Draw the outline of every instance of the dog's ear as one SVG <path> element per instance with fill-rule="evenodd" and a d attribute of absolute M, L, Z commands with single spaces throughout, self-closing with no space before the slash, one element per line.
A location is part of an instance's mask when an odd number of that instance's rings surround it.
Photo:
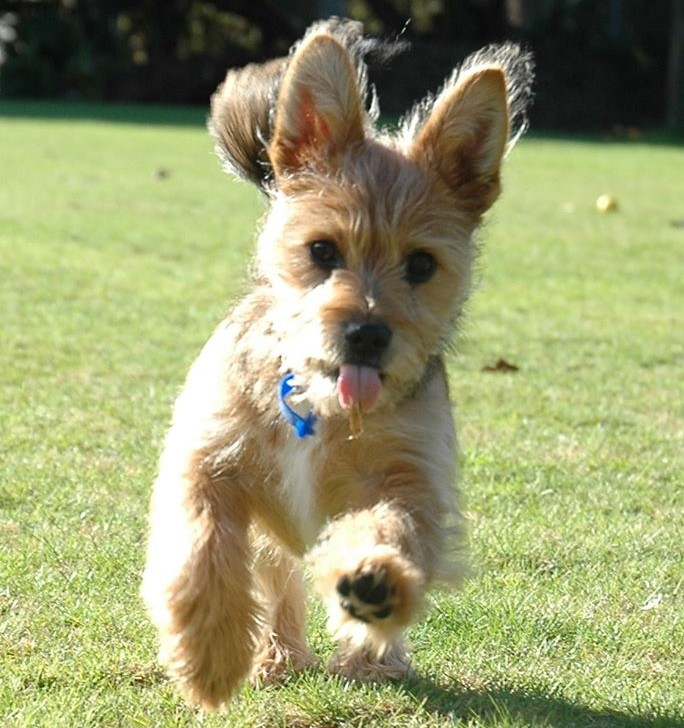
<path fill-rule="evenodd" d="M 432 110 L 416 137 L 410 151 L 412 157 L 427 164 L 456 192 L 460 201 L 476 212 L 483 212 L 492 205 L 499 193 L 499 173 L 508 138 L 509 122 L 505 78 L 502 69 L 492 67 L 470 72 L 451 88 L 447 87 L 435 101 Z"/>
<path fill-rule="evenodd" d="M 283 79 L 276 109 L 274 136 L 268 152 L 277 179 L 315 162 L 331 166 L 341 151 L 364 138 L 364 111 L 356 67 L 348 51 L 331 35 L 322 33 L 309 36 L 295 52 Z"/>
<path fill-rule="evenodd" d="M 487 48 L 465 60 L 461 69 L 455 72 L 435 99 L 430 98 L 418 106 L 403 124 L 403 132 L 408 138 L 408 154 L 415 160 L 437 173 L 455 193 L 461 205 L 478 215 L 484 213 L 495 201 L 500 191 L 500 165 L 506 153 L 527 127 L 526 111 L 530 100 L 533 77 L 533 65 L 531 55 L 512 44 Z"/>
<path fill-rule="evenodd" d="M 272 110 L 275 105 L 281 80 L 288 62 L 288 58 L 280 58 L 263 64 L 251 64 L 241 69 L 228 71 L 225 80 L 211 97 L 211 112 L 207 126 L 215 142 L 216 150 L 226 171 L 253 182 L 264 188 L 271 175 L 271 166 L 267 151 L 267 145 L 272 133 Z"/>

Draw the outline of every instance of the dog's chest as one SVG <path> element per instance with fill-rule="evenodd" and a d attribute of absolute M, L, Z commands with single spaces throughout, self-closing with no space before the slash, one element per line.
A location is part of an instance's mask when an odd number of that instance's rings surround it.
<path fill-rule="evenodd" d="M 319 444 L 315 438 L 298 439 L 291 437 L 285 441 L 278 454 L 277 461 L 280 474 L 282 501 L 307 548 L 313 544 L 322 525 L 322 520 L 317 508 L 316 497 L 316 484 L 319 476 L 321 455 Z"/>

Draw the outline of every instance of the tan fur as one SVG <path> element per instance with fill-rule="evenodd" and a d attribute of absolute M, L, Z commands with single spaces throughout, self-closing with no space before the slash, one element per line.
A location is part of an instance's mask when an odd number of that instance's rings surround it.
<path fill-rule="evenodd" d="M 263 685 L 316 663 L 306 644 L 302 560 L 309 564 L 315 586 L 328 607 L 330 628 L 340 647 L 329 668 L 347 677 L 365 680 L 395 679 L 412 673 L 401 634 L 424 610 L 426 590 L 438 580 L 456 582 L 464 571 L 459 548 L 463 536 L 456 495 L 456 440 L 442 357 L 468 294 L 476 227 L 499 192 L 500 165 L 522 106 L 513 75 L 530 60 L 511 46 L 480 55 L 449 80 L 440 94 L 419 106 L 395 137 L 376 133 L 366 106 L 366 80 L 358 25 L 338 21 L 316 25 L 288 59 L 231 72 L 212 102 L 211 129 L 227 167 L 263 187 L 272 202 L 258 242 L 253 289 L 218 327 L 192 367 L 176 405 L 152 499 L 150 534 L 142 594 L 161 638 L 160 658 L 188 700 L 210 710 L 222 707 L 246 678 Z M 392 333 L 381 363 L 369 365 L 381 374 L 380 396 L 363 416 L 344 408 L 339 391 L 342 368 L 349 366 L 349 324 L 381 323 Z M 291 371 L 303 388 L 297 395 L 317 416 L 315 435 L 299 440 L 280 411 L 277 395 L 280 379 Z M 416 251 L 428 252 L 437 266 L 427 281 L 407 279 L 408 262 Z M 315 241 L 333 241 L 341 263 L 326 270 L 311 256 Z"/>

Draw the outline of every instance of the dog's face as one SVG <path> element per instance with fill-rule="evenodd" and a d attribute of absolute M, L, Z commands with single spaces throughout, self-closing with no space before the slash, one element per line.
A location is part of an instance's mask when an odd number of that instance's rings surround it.
<path fill-rule="evenodd" d="M 469 216 L 455 207 L 449 191 L 420 166 L 397 149 L 370 140 L 347 152 L 335 174 L 312 174 L 283 181 L 259 243 L 259 267 L 277 292 L 279 330 L 286 332 L 281 353 L 283 370 L 292 370 L 307 389 L 307 397 L 324 416 L 342 407 L 359 405 L 363 412 L 397 400 L 414 390 L 424 376 L 430 358 L 440 353 L 449 337 L 468 289 L 472 249 L 470 238 L 473 224 Z"/>
<path fill-rule="evenodd" d="M 394 136 L 378 136 L 372 130 L 363 105 L 364 81 L 347 48 L 329 33 L 321 32 L 309 35 L 292 56 L 283 75 L 275 107 L 272 138 L 266 150 L 273 172 L 272 205 L 258 242 L 257 273 L 274 289 L 282 371 L 293 371 L 315 409 L 324 417 L 346 408 L 364 412 L 395 403 L 418 388 L 450 338 L 468 292 L 473 251 L 472 234 L 499 193 L 499 170 L 509 137 L 509 109 L 505 70 L 495 63 L 478 65 L 454 78 Z"/>

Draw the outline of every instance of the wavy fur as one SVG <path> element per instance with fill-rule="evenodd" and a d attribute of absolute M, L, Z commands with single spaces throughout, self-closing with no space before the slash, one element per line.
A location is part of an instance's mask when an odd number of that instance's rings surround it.
<path fill-rule="evenodd" d="M 222 708 L 246 679 L 262 684 L 317 663 L 306 643 L 303 561 L 308 563 L 317 589 L 328 608 L 330 630 L 340 646 L 329 667 L 347 677 L 362 680 L 396 679 L 413 673 L 402 634 L 424 612 L 427 592 L 438 580 L 456 584 L 465 572 L 464 531 L 456 487 L 456 438 L 443 359 L 468 295 L 476 229 L 499 193 L 501 160 L 524 126 L 531 81 L 530 57 L 509 44 L 468 58 L 438 94 L 417 106 L 395 137 L 375 130 L 376 105 L 369 90 L 363 56 L 379 47 L 363 37 L 359 24 L 335 20 L 315 25 L 287 58 L 230 72 L 212 100 L 210 127 L 225 167 L 268 193 L 270 204 L 258 242 L 253 287 L 220 324 L 193 365 L 177 402 L 153 491 L 143 597 L 160 636 L 160 658 L 188 700 L 211 710 Z M 290 372 L 301 386 L 296 404 L 316 413 L 316 435 L 300 441 L 279 410 L 278 383 Z"/>

